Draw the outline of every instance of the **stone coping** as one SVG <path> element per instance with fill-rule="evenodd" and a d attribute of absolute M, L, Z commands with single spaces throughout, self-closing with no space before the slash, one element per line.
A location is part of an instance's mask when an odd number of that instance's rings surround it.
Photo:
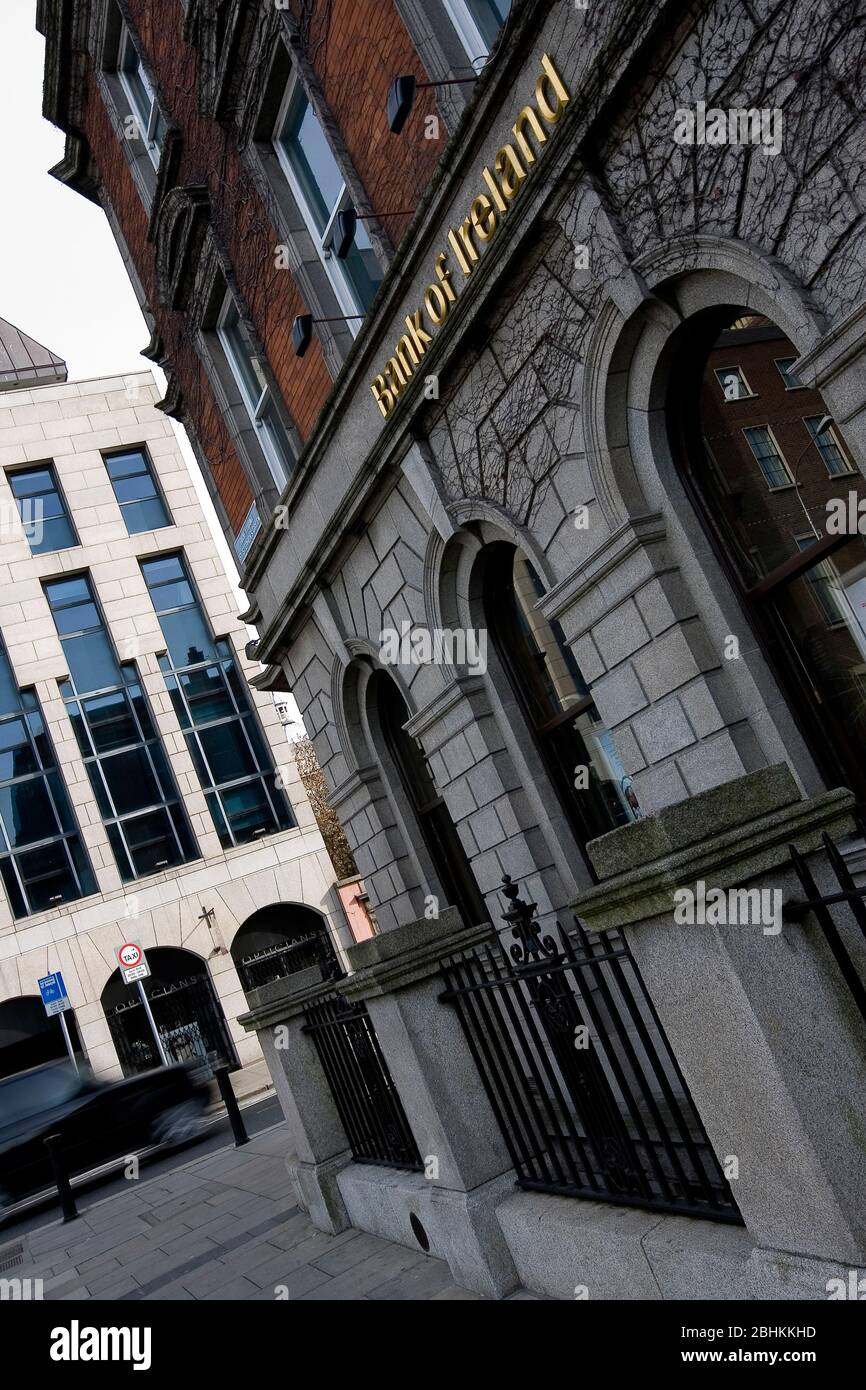
<path fill-rule="evenodd" d="M 466 927 L 457 909 L 449 906 L 434 920 L 418 919 L 354 945 L 347 952 L 353 972 L 340 983 L 340 990 L 346 998 L 356 1000 L 385 995 L 437 973 L 445 957 L 469 948 L 493 935 L 493 927 L 488 923 Z"/>
<path fill-rule="evenodd" d="M 793 844 L 802 854 L 820 849 L 822 832 L 847 834 L 853 829 L 853 794 L 844 788 L 811 799 L 797 801 L 753 818 L 743 814 L 739 822 L 713 834 L 711 819 L 704 838 L 695 840 L 688 836 L 683 847 L 674 847 L 669 834 L 650 833 L 641 841 L 650 853 L 647 861 L 613 875 L 605 882 L 582 892 L 570 906 L 588 930 L 598 931 L 626 926 L 670 914 L 673 910 L 673 892 L 680 887 L 692 886 L 700 879 L 721 890 L 742 886 L 749 880 L 790 862 L 789 846 Z M 668 853 L 651 853 L 665 844 L 671 845 Z"/>
<path fill-rule="evenodd" d="M 802 801 L 802 794 L 787 764 L 777 764 L 732 780 L 663 809 L 649 817 L 611 831 L 588 844 L 587 850 L 599 878 L 603 880 L 641 866 L 727 830 Z"/>
<path fill-rule="evenodd" d="M 247 995 L 249 1012 L 238 1015 L 237 1021 L 248 1033 L 271 1026 L 302 1013 L 309 1005 L 318 999 L 334 992 L 336 981 L 323 981 L 319 967 L 315 966 L 292 974 L 251 991 Z"/>

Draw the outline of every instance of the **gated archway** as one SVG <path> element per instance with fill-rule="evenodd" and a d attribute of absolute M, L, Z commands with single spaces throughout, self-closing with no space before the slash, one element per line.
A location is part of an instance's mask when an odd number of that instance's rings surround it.
<path fill-rule="evenodd" d="M 270 905 L 258 910 L 242 925 L 232 941 L 231 952 L 243 989 L 247 992 L 299 971 L 314 967 L 320 968 L 324 978 L 334 978 L 342 972 L 337 959 L 325 919 L 321 913 L 303 904 L 280 903 Z"/>
<path fill-rule="evenodd" d="M 222 1008 L 204 961 L 192 952 L 172 947 L 157 947 L 146 950 L 151 974 L 142 984 L 167 1060 L 205 1066 L 238 1068 L 239 1064 Z M 130 1075 L 162 1065 L 151 1023 L 137 984 L 126 985 L 119 970 L 115 970 L 102 991 L 101 1002 L 124 1075 Z"/>
<path fill-rule="evenodd" d="M 40 995 L 13 997 L 0 1003 L 0 1078 L 46 1063 L 68 1059 L 68 1054 L 59 1017 L 47 1015 Z M 83 1053 L 73 1011 L 67 1010 L 66 1021 L 73 1049 L 79 1056 Z"/>

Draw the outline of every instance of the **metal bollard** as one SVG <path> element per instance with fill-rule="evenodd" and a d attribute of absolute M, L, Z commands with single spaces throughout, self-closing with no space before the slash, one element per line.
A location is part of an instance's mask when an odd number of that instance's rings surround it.
<path fill-rule="evenodd" d="M 72 1221 L 79 1216 L 70 1182 L 63 1163 L 60 1152 L 61 1137 L 58 1133 L 44 1139 L 51 1163 L 54 1180 L 60 1200 L 64 1223 Z"/>
<path fill-rule="evenodd" d="M 222 1066 L 214 1070 L 214 1075 L 229 1118 L 235 1142 L 235 1148 L 249 1142 L 249 1140 L 239 1106 L 229 1079 L 229 1068 Z"/>

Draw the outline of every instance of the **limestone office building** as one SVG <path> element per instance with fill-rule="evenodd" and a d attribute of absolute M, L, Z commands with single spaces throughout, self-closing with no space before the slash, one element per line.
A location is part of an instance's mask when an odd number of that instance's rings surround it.
<path fill-rule="evenodd" d="M 154 407 L 159 392 L 149 371 L 70 383 L 62 360 L 6 321 L 0 321 L 0 879 L 0 1076 L 67 1056 L 61 1021 L 43 1007 L 38 980 L 60 970 L 72 1007 L 64 1014 L 71 1050 L 99 1076 L 129 1075 L 167 1061 L 229 1066 L 241 1095 L 269 1083 L 258 1045 L 236 1020 L 246 1007 L 244 990 L 273 977 L 301 950 L 307 963 L 317 939 L 340 952 L 340 932 L 350 941 L 330 864 L 272 697 L 251 691 L 246 681 L 258 668 L 244 656 L 247 631 L 170 421 Z M 143 986 L 159 1036 L 158 1045 L 136 986 L 122 980 L 116 952 L 129 940 L 143 947 L 150 973 Z"/>
<path fill-rule="evenodd" d="M 291 1122 L 290 1163 L 302 1201 L 325 1228 L 356 1224 L 443 1255 L 462 1282 L 497 1296 L 522 1283 L 560 1297 L 825 1297 L 829 1279 L 866 1261 L 862 1127 L 866 998 L 859 882 L 866 704 L 866 552 L 860 527 L 866 443 L 862 17 L 851 4 L 532 3 L 528 0 L 349 0 L 277 4 L 184 0 L 40 0 L 37 24 L 46 37 L 45 111 L 68 135 L 57 177 L 104 207 L 153 334 L 148 349 L 170 377 L 162 408 L 185 422 L 240 569 L 266 673 L 255 685 L 296 695 L 377 915 L 379 934 L 348 951 L 349 975 L 335 986 L 303 971 L 253 995 L 243 1025 L 259 1034 Z"/>

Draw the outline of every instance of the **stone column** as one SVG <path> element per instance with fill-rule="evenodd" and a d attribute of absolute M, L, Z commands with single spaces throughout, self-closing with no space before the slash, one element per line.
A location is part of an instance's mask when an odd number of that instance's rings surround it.
<path fill-rule="evenodd" d="M 352 1161 L 352 1152 L 311 1036 L 303 1032 L 305 1008 L 335 990 L 333 982 L 322 983 L 320 970 L 315 966 L 247 993 L 250 1011 L 237 1019 L 246 1030 L 256 1032 L 289 1129 L 290 1141 L 286 1162 L 298 1194 L 299 1204 L 318 1228 L 336 1234 L 351 1225 L 336 1182 L 340 1170 Z"/>
<path fill-rule="evenodd" d="M 790 844 L 805 854 L 822 893 L 836 889 L 820 843 L 823 830 L 838 840 L 851 830 L 851 794 L 841 789 L 804 801 L 787 767 L 780 765 L 741 777 L 591 843 L 588 850 L 602 882 L 578 897 L 573 908 L 589 929 L 620 928 L 625 934 L 720 1162 L 736 1158 L 739 1172 L 731 1187 L 756 1248 L 752 1258 L 755 1287 L 787 1279 L 822 1299 L 827 1268 L 814 1261 L 835 1261 L 854 1266 L 866 1263 L 866 1173 L 863 1102 L 866 1091 L 866 1027 L 814 917 L 781 924 L 677 924 L 674 890 L 722 889 L 730 905 L 732 889 L 778 889 L 785 903 L 804 896 L 790 865 Z"/>
<path fill-rule="evenodd" d="M 425 1177 L 414 1189 L 432 1253 L 446 1259 L 456 1281 L 487 1296 L 500 1297 L 518 1286 L 517 1275 L 495 1213 L 498 1203 L 514 1191 L 515 1173 L 454 1007 L 439 1000 L 445 987 L 441 974 L 441 960 L 491 937 L 490 925 L 464 928 L 458 910 L 448 907 L 437 920 L 417 920 L 354 946 L 348 953 L 354 973 L 339 985 L 346 998 L 364 1001 L 425 1166 Z M 374 1205 L 381 1203 L 381 1193 L 373 1195 L 367 1175 L 351 1169 L 340 1174 L 339 1184 L 354 1224 L 388 1234 Z"/>

